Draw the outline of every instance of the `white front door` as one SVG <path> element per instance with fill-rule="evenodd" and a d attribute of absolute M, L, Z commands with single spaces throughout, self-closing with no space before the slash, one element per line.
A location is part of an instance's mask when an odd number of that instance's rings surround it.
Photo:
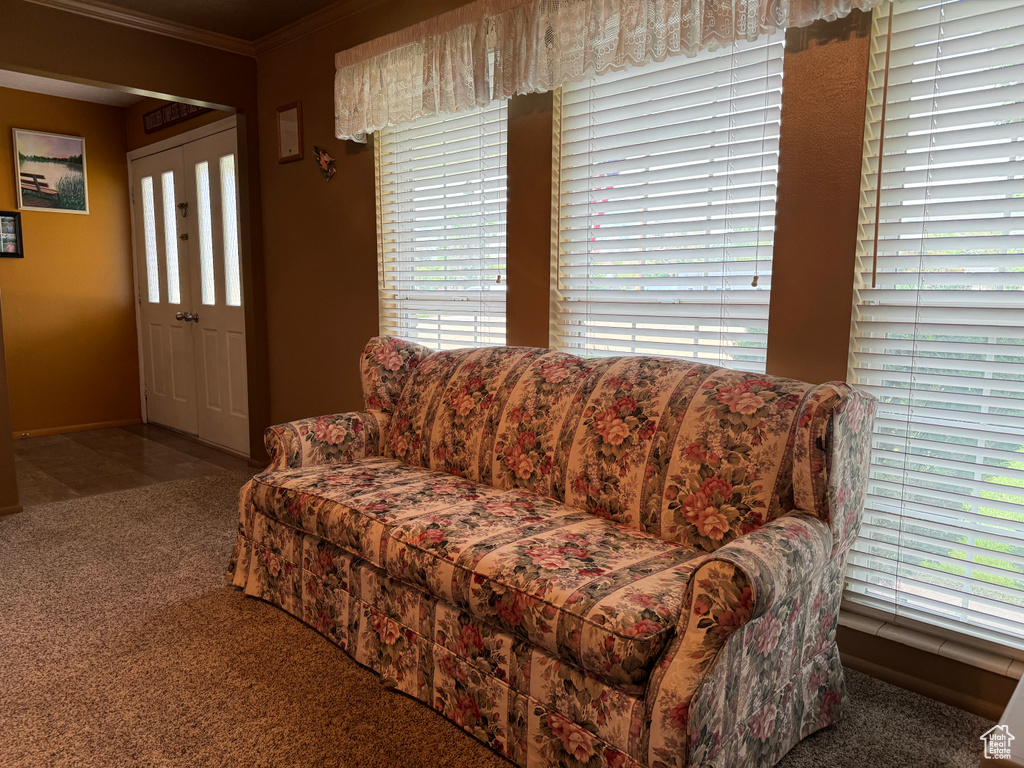
<path fill-rule="evenodd" d="M 190 266 L 183 159 L 181 149 L 175 149 L 132 162 L 136 272 L 138 279 L 142 370 L 147 420 L 191 434 L 197 434 L 193 338 L 191 323 L 182 321 L 183 313 L 191 310 Z"/>
<path fill-rule="evenodd" d="M 140 338 L 147 420 L 191 434 L 208 441 L 246 454 L 249 445 L 244 321 L 240 271 L 236 137 L 233 129 L 132 162 L 136 266 L 139 288 Z"/>

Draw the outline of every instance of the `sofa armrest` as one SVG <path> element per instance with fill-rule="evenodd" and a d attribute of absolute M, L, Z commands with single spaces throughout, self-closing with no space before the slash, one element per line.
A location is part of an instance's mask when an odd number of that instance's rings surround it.
<path fill-rule="evenodd" d="M 828 475 L 829 523 L 833 534 L 834 550 L 844 553 L 852 544 L 860 529 L 871 467 L 871 448 L 877 400 L 874 396 L 856 390 L 836 409 L 831 424 L 832 430 L 829 436 Z"/>
<path fill-rule="evenodd" d="M 752 605 L 748 621 L 762 615 L 784 595 L 793 591 L 796 586 L 806 583 L 825 568 L 832 556 L 833 546 L 832 533 L 828 525 L 810 512 L 797 511 L 789 513 L 752 532 L 738 538 L 713 553 L 712 560 L 733 564 L 743 576 L 752 593 Z"/>
<path fill-rule="evenodd" d="M 268 470 L 291 468 L 333 463 L 348 463 L 365 456 L 380 455 L 380 437 L 386 425 L 382 423 L 386 418 L 382 413 L 349 412 L 305 419 L 272 426 L 265 431 L 265 446 L 272 459 Z"/>
<path fill-rule="evenodd" d="M 691 579 L 676 634 L 649 681 L 647 694 L 648 744 L 648 764 L 653 768 L 687 765 L 689 709 L 725 643 L 732 634 L 769 612 L 791 594 L 818 578 L 832 560 L 833 540 L 829 525 L 808 512 L 785 515 L 701 558 Z"/>

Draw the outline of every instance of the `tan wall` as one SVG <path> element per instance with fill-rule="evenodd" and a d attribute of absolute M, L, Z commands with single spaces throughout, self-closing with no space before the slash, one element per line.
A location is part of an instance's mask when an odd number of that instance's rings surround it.
<path fill-rule="evenodd" d="M 226 118 L 234 114 L 233 110 L 214 110 L 147 134 L 144 129 L 143 115 L 172 102 L 158 99 L 143 99 L 142 101 L 125 108 L 127 143 L 128 152 L 183 134 Z"/>
<path fill-rule="evenodd" d="M 185 100 L 205 106 L 238 110 L 242 277 L 245 300 L 251 447 L 253 459 L 263 461 L 262 432 L 269 422 L 266 325 L 259 167 L 259 124 L 256 118 L 256 60 L 248 57 L 92 19 L 21 0 L 0 0 L 0 68 L 132 90 L 154 98 Z M 118 132 L 124 134 L 125 124 L 123 114 Z M 0 482 L 0 503 L 4 502 L 4 488 Z"/>
<path fill-rule="evenodd" d="M 0 279 L 13 429 L 16 433 L 74 429 L 83 425 L 140 421 L 140 406 L 125 136 L 124 109 L 0 88 L 0 134 L 9 138 L 13 127 L 85 137 L 89 215 L 32 211 L 22 211 L 25 259 L 0 259 Z M 0 180 L 16 179 L 13 148 L 9 140 L 0 143 Z M 15 210 L 17 203 L 12 182 L 0 184 L 0 209 Z"/>

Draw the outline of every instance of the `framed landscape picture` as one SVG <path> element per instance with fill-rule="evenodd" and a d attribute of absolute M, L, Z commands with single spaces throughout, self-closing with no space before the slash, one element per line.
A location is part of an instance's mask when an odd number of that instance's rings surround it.
<path fill-rule="evenodd" d="M 17 160 L 17 195 L 18 209 L 88 214 L 88 203 L 85 146 L 85 138 L 18 129 L 13 129 L 15 156 Z"/>
<path fill-rule="evenodd" d="M 9 257 L 20 258 L 24 256 L 24 247 L 22 238 L 21 219 L 21 214 L 16 212 L 0 211 L 0 257 Z"/>

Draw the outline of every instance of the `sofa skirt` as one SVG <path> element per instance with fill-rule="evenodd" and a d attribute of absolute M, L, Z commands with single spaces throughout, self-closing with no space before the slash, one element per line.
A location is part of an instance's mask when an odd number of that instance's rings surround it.
<path fill-rule="evenodd" d="M 802 738 L 838 720 L 845 697 L 843 672 L 834 640 L 834 618 L 842 586 L 842 560 L 763 617 L 750 622 L 727 642 L 688 709 L 688 719 L 669 743 L 672 753 L 650 756 L 649 718 L 655 704 L 646 697 L 619 690 L 448 604 L 315 536 L 299 531 L 247 508 L 228 577 L 247 595 L 272 603 L 312 627 L 359 663 L 378 674 L 385 685 L 420 700 L 510 761 L 522 767 L 652 768 L 693 766 L 751 768 L 774 765 Z M 762 658 L 764 630 L 780 626 L 774 650 Z M 751 670 L 768 665 L 779 673 L 759 682 Z M 660 674 L 656 672 L 651 681 L 656 691 Z"/>
<path fill-rule="evenodd" d="M 524 641 L 487 624 L 315 536 L 298 531 L 257 513 L 251 519 L 251 539 L 240 533 L 232 581 L 249 595 L 270 602 L 306 623 L 380 677 L 383 684 L 418 699 L 512 762 L 524 767 L 584 765 L 594 768 L 639 768 L 640 733 L 644 710 L 643 698 L 616 689 L 555 658 Z"/>

